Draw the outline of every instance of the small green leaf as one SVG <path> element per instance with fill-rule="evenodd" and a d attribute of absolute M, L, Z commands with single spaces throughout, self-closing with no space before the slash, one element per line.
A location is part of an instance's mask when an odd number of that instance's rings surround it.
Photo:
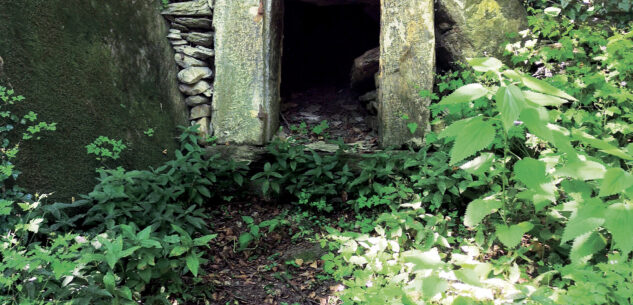
<path fill-rule="evenodd" d="M 542 184 L 549 182 L 549 180 L 546 174 L 546 164 L 543 162 L 529 157 L 518 161 L 514 166 L 513 170 L 516 178 L 524 184 L 529 188 L 534 189 L 541 189 Z"/>
<path fill-rule="evenodd" d="M 614 246 L 622 250 L 625 258 L 633 249 L 633 238 L 631 238 L 631 234 L 633 231 L 633 205 L 626 203 L 615 203 L 608 207 L 605 216 L 606 220 L 604 225 L 608 231 L 612 234 L 613 238 Z"/>
<path fill-rule="evenodd" d="M 548 7 L 544 9 L 544 13 L 547 15 L 554 17 L 558 16 L 561 12 L 561 8 L 555 7 Z"/>
<path fill-rule="evenodd" d="M 217 237 L 217 234 L 210 234 L 212 235 L 207 235 L 194 239 L 195 240 L 193 242 L 195 246 L 206 246 L 212 240 Z"/>
<path fill-rule="evenodd" d="M 466 60 L 474 70 L 480 72 L 485 72 L 492 71 L 499 72 L 502 67 L 503 67 L 503 63 L 499 60 L 495 58 L 491 57 L 484 57 L 480 58 L 470 58 Z"/>
<path fill-rule="evenodd" d="M 413 122 L 412 123 L 408 123 L 407 126 L 411 134 L 415 134 L 416 131 L 418 127 L 418 124 Z"/>
<path fill-rule="evenodd" d="M 533 228 L 533 224 L 529 222 L 522 222 L 513 226 L 500 225 L 496 226 L 496 233 L 498 238 L 505 246 L 509 248 L 513 248 L 517 246 L 521 241 L 524 234 L 528 232 Z"/>
<path fill-rule="evenodd" d="M 192 273 L 193 275 L 197 277 L 199 269 L 200 262 L 198 256 L 194 253 L 192 253 L 186 257 L 186 264 L 188 268 Z"/>
<path fill-rule="evenodd" d="M 185 247 L 181 246 L 175 246 L 170 252 L 170 257 L 179 256 L 187 252 L 189 249 Z"/>
<path fill-rule="evenodd" d="M 114 293 L 115 287 L 115 278 L 114 274 L 110 271 L 103 277 L 103 282 L 106 289 L 107 290 L 112 293 Z"/>
<path fill-rule="evenodd" d="M 466 85 L 459 88 L 449 95 L 445 97 L 440 101 L 439 105 L 445 105 L 462 103 L 469 102 L 473 101 L 480 98 L 484 96 L 488 93 L 488 90 L 479 83 L 472 84 Z"/>
<path fill-rule="evenodd" d="M 422 294 L 425 299 L 429 300 L 436 296 L 436 295 L 445 291 L 448 289 L 448 282 L 436 275 L 432 275 L 427 277 L 422 280 Z"/>
<path fill-rule="evenodd" d="M 464 218 L 464 225 L 472 228 L 476 226 L 488 215 L 495 212 L 502 207 L 502 202 L 497 200 L 489 199 L 479 199 L 472 201 L 468 206 Z"/>

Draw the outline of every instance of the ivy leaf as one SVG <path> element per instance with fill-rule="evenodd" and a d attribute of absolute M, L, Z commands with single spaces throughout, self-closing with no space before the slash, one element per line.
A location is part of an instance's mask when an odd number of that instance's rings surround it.
<path fill-rule="evenodd" d="M 522 222 L 515 225 L 510 226 L 504 225 L 500 225 L 496 226 L 496 233 L 498 238 L 506 247 L 510 248 L 514 248 L 520 243 L 522 238 L 524 234 L 528 232 L 533 228 L 533 224 L 529 222 Z"/>
<path fill-rule="evenodd" d="M 574 101 L 578 101 L 574 97 L 555 87 L 546 82 L 527 75 L 521 75 L 521 79 L 524 85 L 529 88 L 535 91 L 555 96 L 569 100 Z"/>
<path fill-rule="evenodd" d="M 633 238 L 631 238 L 631 232 L 633 232 L 633 205 L 626 203 L 616 203 L 608 207 L 605 216 L 606 220 L 604 226 L 612 234 L 615 247 L 621 249 L 624 253 L 625 258 L 633 249 Z"/>
<path fill-rule="evenodd" d="M 500 113 L 503 126 L 506 131 L 507 131 L 513 126 L 514 122 L 518 119 L 521 112 L 525 107 L 526 103 L 523 94 L 519 88 L 513 85 L 500 87 L 495 95 L 496 107 Z"/>
<path fill-rule="evenodd" d="M 611 168 L 606 171 L 602 183 L 600 187 L 600 191 L 599 196 L 602 197 L 617 194 L 632 186 L 633 186 L 633 177 L 630 173 L 626 172 L 620 168 Z"/>
<path fill-rule="evenodd" d="M 495 58 L 491 57 L 483 57 L 479 58 L 470 58 L 466 60 L 474 70 L 480 72 L 496 71 L 497 73 L 503 67 L 503 63 L 499 60 Z"/>
<path fill-rule="evenodd" d="M 605 221 L 604 214 L 605 216 L 606 207 L 600 199 L 594 198 L 579 204 L 576 210 L 572 214 L 562 236 L 561 243 L 564 243 L 594 230 L 602 225 Z"/>
<path fill-rule="evenodd" d="M 473 155 L 491 144 L 494 139 L 495 134 L 495 130 L 491 123 L 487 121 L 483 121 L 483 117 L 477 117 L 468 121 L 463 127 L 457 135 L 453 148 L 451 150 L 451 157 L 450 166 L 464 159 Z M 452 124 L 439 136 L 443 137 L 450 132 L 451 135 L 456 132 L 455 128 Z M 461 121 L 455 122 L 460 124 Z"/>
<path fill-rule="evenodd" d="M 439 105 L 445 105 L 462 103 L 469 102 L 473 101 L 480 98 L 484 96 L 488 93 L 488 90 L 479 83 L 472 84 L 466 85 L 459 88 L 449 95 L 445 97 L 440 101 Z"/>
<path fill-rule="evenodd" d="M 478 199 L 473 201 L 468 205 L 464 218 L 464 225 L 472 228 L 476 226 L 488 215 L 495 212 L 502 207 L 502 202 L 498 200 L 488 199 L 489 200 L 482 199 Z"/>
<path fill-rule="evenodd" d="M 601 250 L 606 246 L 606 242 L 603 236 L 601 236 L 597 231 L 593 231 L 580 236 L 575 239 L 570 253 L 570 257 L 573 264 L 581 264 L 587 261 L 591 258 L 593 254 Z"/>
<path fill-rule="evenodd" d="M 198 256 L 194 253 L 192 253 L 186 257 L 186 263 L 187 267 L 192 273 L 195 277 L 197 277 L 200 263 L 199 260 Z"/>

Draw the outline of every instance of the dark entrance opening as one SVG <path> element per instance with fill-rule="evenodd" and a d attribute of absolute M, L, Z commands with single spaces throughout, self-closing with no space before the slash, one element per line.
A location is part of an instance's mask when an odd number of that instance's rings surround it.
<path fill-rule="evenodd" d="M 369 50 L 379 46 L 380 23 L 380 7 L 379 0 L 350 1 L 346 0 L 284 0 L 284 27 L 281 92 L 282 98 L 282 124 L 286 128 L 306 123 L 308 131 L 325 120 L 329 124 L 328 134 L 335 139 L 341 137 L 348 143 L 363 141 L 375 142 L 375 136 L 368 110 L 357 99 L 376 86 L 355 90 L 350 89 L 350 73 L 355 59 Z M 313 139 L 319 135 L 312 134 Z"/>

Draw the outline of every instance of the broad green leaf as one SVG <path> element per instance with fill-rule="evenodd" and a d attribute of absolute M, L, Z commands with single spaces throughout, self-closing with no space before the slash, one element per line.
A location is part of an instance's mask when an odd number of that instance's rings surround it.
<path fill-rule="evenodd" d="M 193 275 L 197 277 L 200 263 L 199 260 L 198 256 L 194 253 L 192 253 L 186 257 L 186 264 L 188 268 L 192 273 Z"/>
<path fill-rule="evenodd" d="M 467 162 L 460 166 L 461 169 L 469 173 L 474 175 L 478 175 L 483 173 L 489 170 L 495 157 L 494 153 L 481 153 L 479 156 Z"/>
<path fill-rule="evenodd" d="M 157 240 L 150 239 L 140 240 L 140 245 L 145 248 L 155 248 L 159 249 L 163 247 L 162 246 Z"/>
<path fill-rule="evenodd" d="M 633 177 L 630 173 L 626 172 L 620 168 L 611 168 L 606 171 L 600 187 L 600 191 L 599 196 L 602 197 L 617 194 L 625 190 L 633 185 Z"/>
<path fill-rule="evenodd" d="M 541 107 L 536 108 L 527 108 L 522 111 L 520 115 L 520 118 L 526 126 L 531 133 L 535 135 L 541 139 L 549 142 L 554 144 L 554 137 L 552 131 L 548 126 L 549 116 L 546 110 Z"/>
<path fill-rule="evenodd" d="M 209 189 L 206 186 L 202 185 L 198 185 L 197 188 L 198 192 L 204 196 L 208 198 L 212 197 L 211 196 Z"/>
<path fill-rule="evenodd" d="M 482 57 L 478 58 L 470 58 L 466 60 L 475 71 L 482 72 L 494 71 L 498 72 L 503 67 L 503 63 L 499 60 L 495 58 L 491 57 Z"/>
<path fill-rule="evenodd" d="M 472 201 L 468 206 L 464 218 L 464 225 L 472 228 L 476 226 L 488 215 L 495 212 L 502 207 L 502 202 L 497 200 L 489 199 L 479 199 Z"/>
<path fill-rule="evenodd" d="M 528 232 L 533 228 L 533 224 L 529 222 L 522 222 L 513 226 L 500 225 L 496 226 L 496 234 L 498 238 L 505 246 L 509 248 L 513 248 L 517 246 L 521 241 L 524 234 Z"/>
<path fill-rule="evenodd" d="M 128 300 L 132 300 L 132 292 L 130 288 L 126 286 L 122 286 L 119 291 L 122 296 L 126 299 Z M 136 304 L 135 302 L 131 302 L 130 304 Z"/>
<path fill-rule="evenodd" d="M 459 88 L 449 95 L 445 97 L 440 101 L 439 105 L 444 105 L 462 103 L 473 101 L 484 96 L 488 93 L 488 90 L 479 83 L 472 84 L 466 85 Z"/>
<path fill-rule="evenodd" d="M 626 203 L 617 203 L 609 206 L 605 214 L 606 221 L 605 222 L 604 227 L 612 234 L 614 246 L 622 250 L 625 257 L 633 250 L 633 239 L 631 235 L 633 231 L 633 205 Z"/>
<path fill-rule="evenodd" d="M 439 140 L 440 139 L 448 137 L 455 137 L 462 133 L 465 127 L 474 119 L 477 119 L 470 117 L 472 118 L 468 118 L 457 121 L 453 123 L 444 129 L 438 136 Z"/>
<path fill-rule="evenodd" d="M 547 183 L 550 179 L 548 179 L 546 172 L 546 164 L 543 162 L 529 157 L 523 159 L 516 162 L 513 169 L 516 179 L 517 179 L 524 184 L 529 188 L 536 189 L 540 189 L 543 183 Z"/>
<path fill-rule="evenodd" d="M 500 114 L 504 129 L 507 131 L 513 126 L 515 121 L 518 119 L 521 112 L 526 106 L 525 99 L 520 89 L 512 84 L 508 86 L 504 86 L 499 88 L 495 96 L 496 106 Z"/>
<path fill-rule="evenodd" d="M 602 201 L 596 198 L 593 198 L 582 203 L 579 203 L 576 209 L 572 214 L 562 236 L 561 243 L 564 243 L 575 238 L 592 231 L 602 225 L 605 221 L 605 215 L 606 207 Z"/>
<path fill-rule="evenodd" d="M 483 121 L 483 117 L 476 117 L 468 122 L 464 128 L 457 136 L 451 152 L 451 159 L 450 164 L 452 165 L 464 159 L 473 155 L 491 144 L 495 136 L 495 130 L 491 123 L 487 121 Z"/>
<path fill-rule="evenodd" d="M 431 250 L 423 252 L 418 250 L 414 250 L 403 253 L 405 262 L 414 264 L 414 270 L 433 269 L 440 266 L 444 264 L 438 252 L 437 248 L 432 248 Z"/>
<path fill-rule="evenodd" d="M 140 249 L 140 247 L 138 246 L 133 246 L 135 247 L 131 247 L 121 252 L 120 257 L 123 258 L 127 257 L 133 254 L 136 250 Z"/>
<path fill-rule="evenodd" d="M 527 75 L 522 75 L 521 78 L 522 81 L 525 86 L 535 91 L 555 96 L 569 100 L 574 101 L 578 101 L 574 97 L 555 87 L 546 82 Z"/>
<path fill-rule="evenodd" d="M 582 264 L 588 261 L 592 256 L 592 255 L 601 250 L 606 246 L 606 241 L 603 236 L 596 231 L 592 231 L 581 236 L 575 239 L 570 253 L 570 258 L 573 264 Z"/>
<path fill-rule="evenodd" d="M 561 98 L 536 92 L 527 90 L 524 90 L 523 93 L 527 101 L 532 103 L 536 106 L 559 106 L 568 102 L 569 101 Z"/>
<path fill-rule="evenodd" d="M 579 159 L 571 161 L 571 162 L 556 172 L 557 176 L 569 177 L 585 181 L 588 180 L 602 179 L 606 172 L 605 166 L 600 163 L 594 161 L 586 160 L 586 157 L 578 155 Z"/>
<path fill-rule="evenodd" d="M 433 275 L 422 279 L 422 294 L 425 299 L 431 299 L 436 296 L 436 295 L 445 291 L 448 289 L 448 282 L 436 275 Z"/>
<path fill-rule="evenodd" d="M 599 149 L 603 152 L 619 157 L 626 160 L 633 160 L 633 157 L 621 149 L 603 140 L 598 139 L 591 135 L 580 130 L 575 129 L 572 132 L 573 137 L 578 140 L 582 142 L 595 148 Z"/>

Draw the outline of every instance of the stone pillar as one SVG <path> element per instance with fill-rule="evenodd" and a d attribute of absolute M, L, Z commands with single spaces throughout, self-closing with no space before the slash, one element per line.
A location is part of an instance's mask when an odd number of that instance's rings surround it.
<path fill-rule="evenodd" d="M 215 59 L 216 69 L 213 100 L 212 125 L 220 143 L 229 142 L 237 144 L 264 145 L 272 136 L 278 127 L 280 68 L 281 36 L 279 23 L 283 12 L 279 8 L 280 0 L 216 0 L 213 23 L 216 31 L 215 41 L 216 55 Z"/>
<path fill-rule="evenodd" d="M 381 0 L 381 46 L 379 84 L 379 116 L 380 120 L 379 135 L 382 146 L 401 145 L 409 143 L 420 144 L 427 126 L 429 117 L 428 107 L 430 103 L 429 99 L 419 97 L 420 90 L 432 90 L 435 63 L 434 4 L 434 0 Z M 407 124 L 417 124 L 417 128 L 412 135 Z"/>

